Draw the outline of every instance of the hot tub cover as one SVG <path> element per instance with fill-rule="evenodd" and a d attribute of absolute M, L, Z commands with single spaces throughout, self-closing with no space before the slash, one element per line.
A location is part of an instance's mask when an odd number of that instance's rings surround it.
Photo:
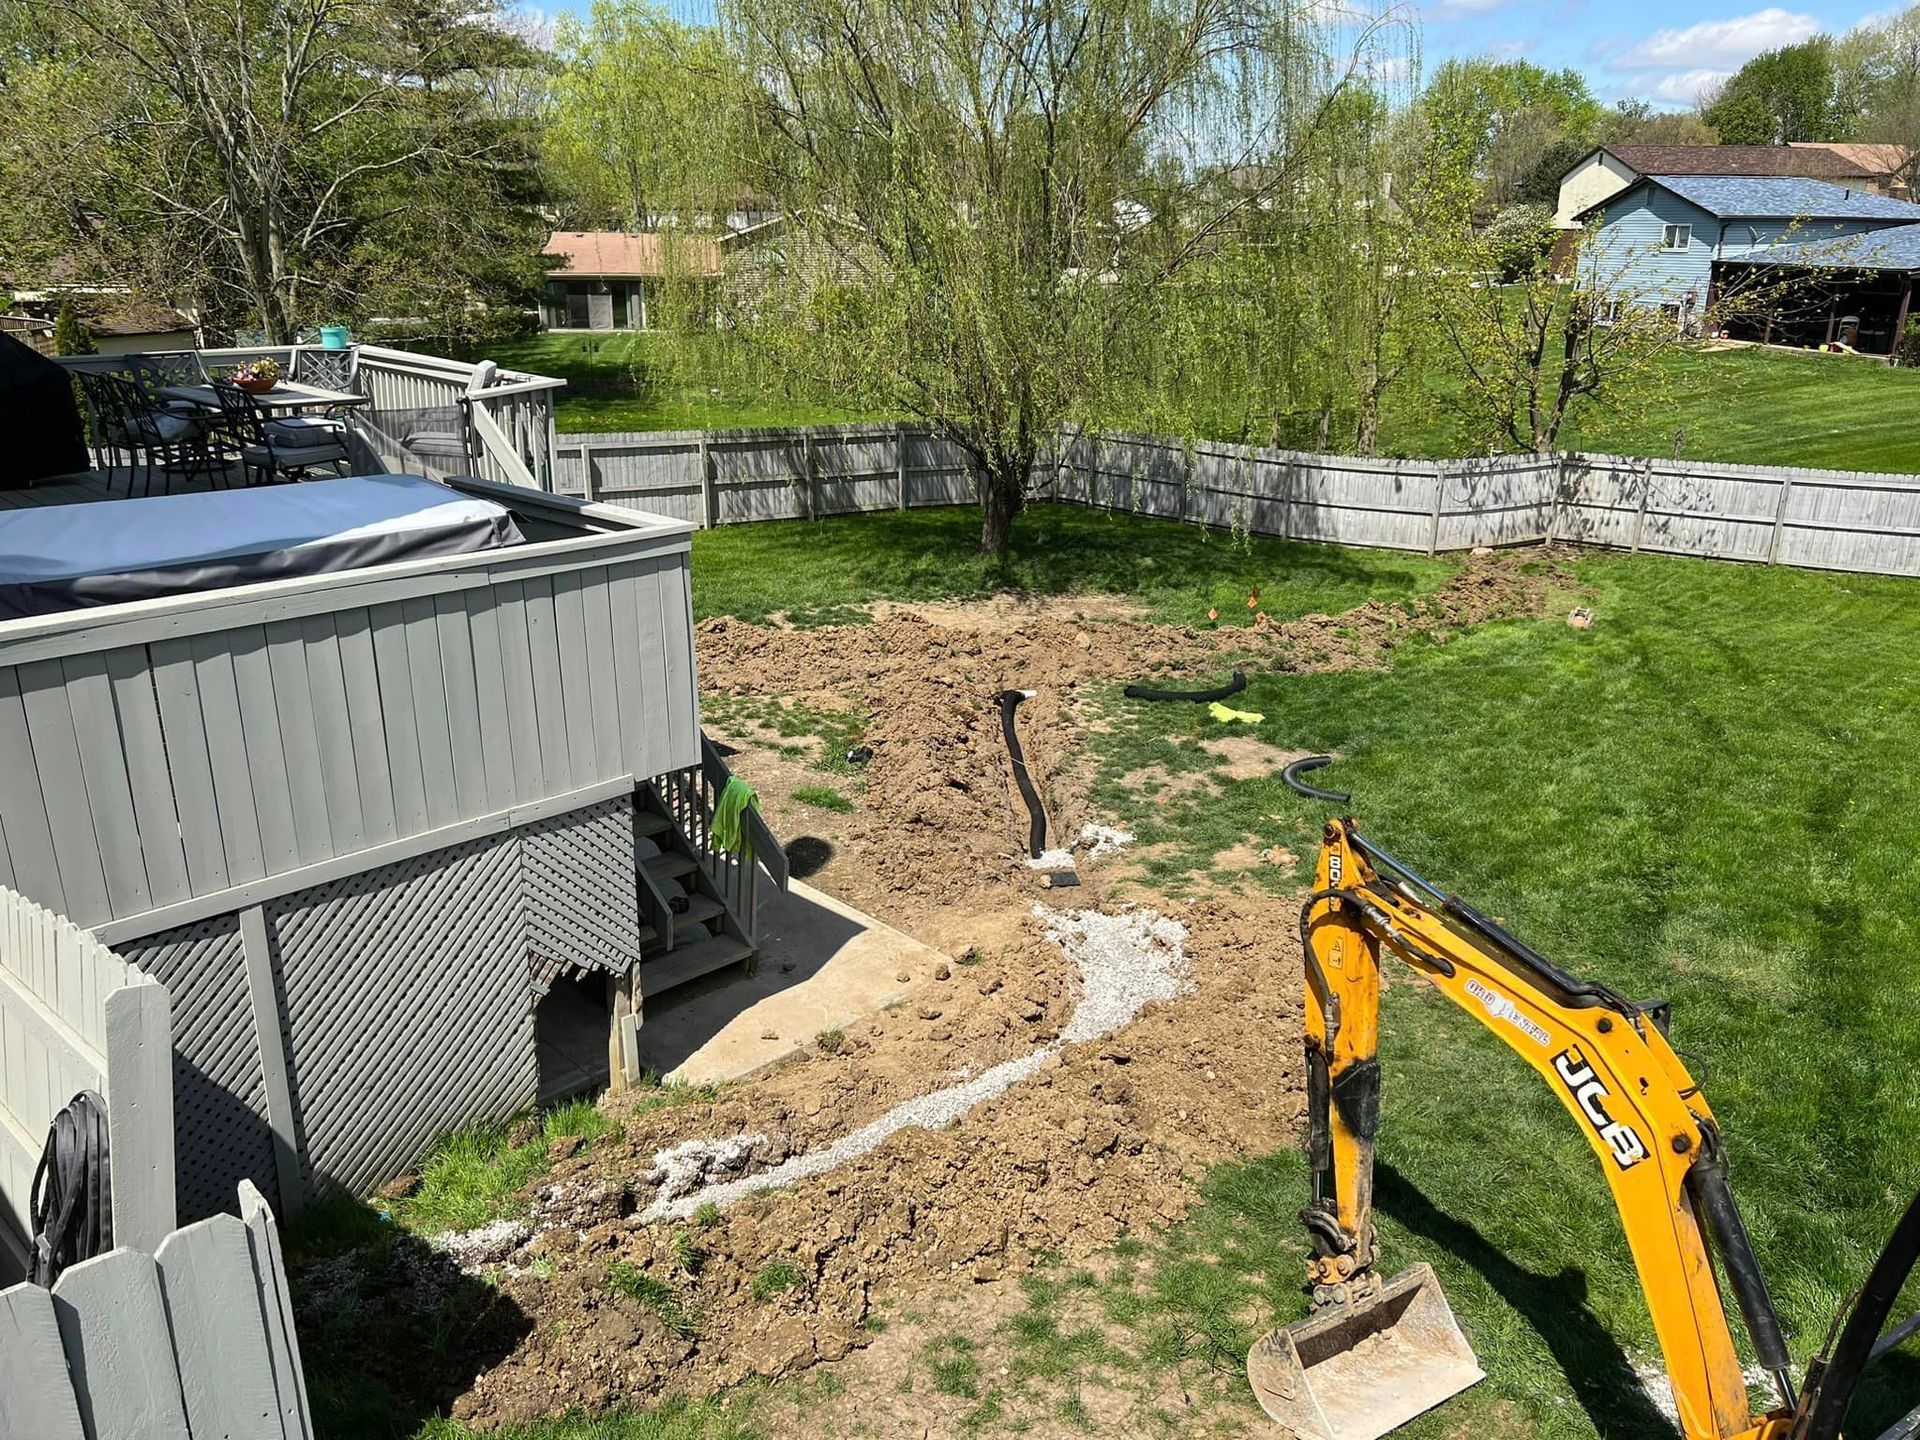
<path fill-rule="evenodd" d="M 254 488 L 0 511 L 0 620 L 418 559 L 475 552 L 523 543 L 524 538 L 507 508 L 416 476 L 379 474 Z"/>

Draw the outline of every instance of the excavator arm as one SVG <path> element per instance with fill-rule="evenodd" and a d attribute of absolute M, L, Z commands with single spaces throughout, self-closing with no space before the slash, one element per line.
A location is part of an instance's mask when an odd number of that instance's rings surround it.
<path fill-rule="evenodd" d="M 1315 1246 L 1309 1277 L 1322 1307 L 1361 1299 L 1377 1254 L 1372 1221 L 1372 1164 L 1379 1109 L 1378 1015 L 1381 957 L 1396 956 L 1508 1045 L 1542 1077 L 1584 1133 L 1606 1176 L 1643 1286 L 1686 1440 L 1759 1439 L 1785 1420 L 1755 1420 L 1708 1251 L 1708 1233 L 1717 1241 L 1764 1364 L 1776 1375 L 1786 1407 L 1794 1402 L 1784 1341 L 1726 1183 L 1717 1127 L 1703 1095 L 1662 1031 L 1663 1012 L 1569 977 L 1485 917 L 1431 886 L 1358 835 L 1349 820 L 1327 826 L 1313 895 L 1301 914 L 1307 982 L 1305 1023 L 1314 1199 L 1303 1215 Z"/>

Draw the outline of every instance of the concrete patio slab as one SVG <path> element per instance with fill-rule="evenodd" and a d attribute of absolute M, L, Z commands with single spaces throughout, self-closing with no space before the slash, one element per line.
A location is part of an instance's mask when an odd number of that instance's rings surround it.
<path fill-rule="evenodd" d="M 638 1038 L 642 1063 L 670 1080 L 707 1084 L 740 1078 L 797 1052 L 823 1031 L 843 1028 L 909 998 L 948 957 L 884 923 L 796 880 L 787 891 L 763 899 L 760 915 L 763 951 L 755 977 L 727 971 L 648 1004 Z"/>

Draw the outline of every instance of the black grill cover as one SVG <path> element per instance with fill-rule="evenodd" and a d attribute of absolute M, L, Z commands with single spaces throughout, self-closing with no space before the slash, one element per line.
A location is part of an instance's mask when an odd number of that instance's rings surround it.
<path fill-rule="evenodd" d="M 22 488 L 41 478 L 83 472 L 91 468 L 72 377 L 65 369 L 12 336 L 0 332 L 0 488 Z"/>

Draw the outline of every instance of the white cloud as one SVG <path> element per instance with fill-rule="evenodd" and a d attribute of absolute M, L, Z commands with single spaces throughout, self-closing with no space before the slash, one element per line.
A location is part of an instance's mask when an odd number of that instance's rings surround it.
<path fill-rule="evenodd" d="M 1770 7 L 1753 13 L 1724 20 L 1703 21 L 1684 28 L 1662 28 L 1612 59 L 1610 67 L 1619 70 L 1658 70 L 1696 73 L 1710 69 L 1732 69 L 1761 52 L 1802 42 L 1820 31 L 1820 24 L 1812 15 Z"/>
<path fill-rule="evenodd" d="M 1730 77 L 1732 71 L 1703 68 L 1670 73 L 1662 75 L 1642 77 L 1639 84 L 1630 87 L 1634 93 L 1642 98 L 1685 106 L 1691 106 L 1702 92 Z"/>

